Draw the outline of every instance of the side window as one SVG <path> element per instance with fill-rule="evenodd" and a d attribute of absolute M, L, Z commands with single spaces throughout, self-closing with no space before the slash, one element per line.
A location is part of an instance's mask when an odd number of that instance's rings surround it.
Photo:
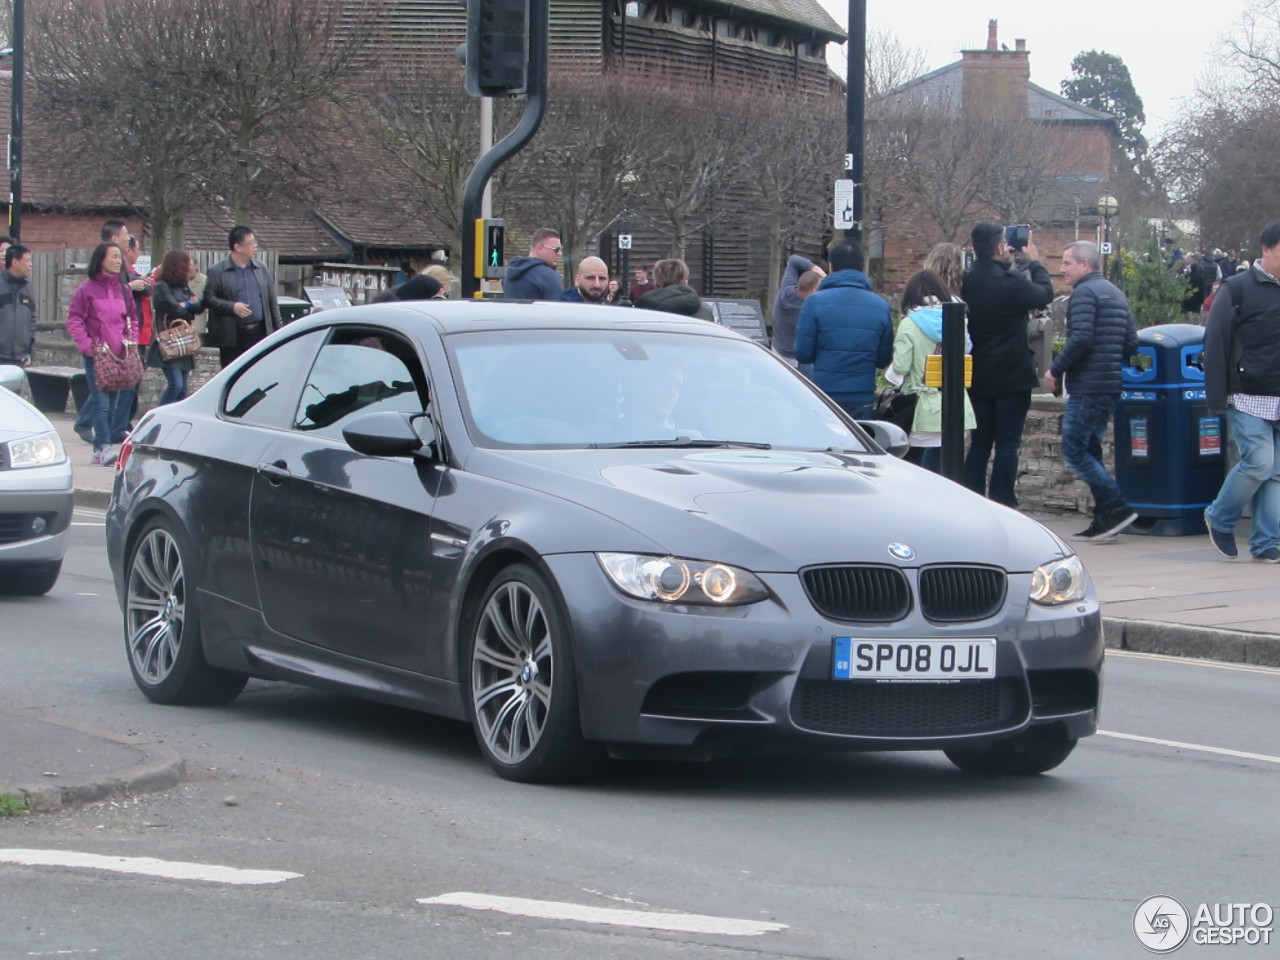
<path fill-rule="evenodd" d="M 407 342 L 381 331 L 347 329 L 336 331 L 330 341 L 322 347 L 309 375 L 293 418 L 292 428 L 338 439 L 346 423 L 355 416 L 369 412 L 390 411 L 421 414 L 425 409 L 426 387 L 418 360 Z"/>
<path fill-rule="evenodd" d="M 290 429 L 306 372 L 325 337 L 327 331 L 319 329 L 287 341 L 262 356 L 242 371 L 227 389 L 223 399 L 222 415 L 242 422 L 283 429 Z"/>

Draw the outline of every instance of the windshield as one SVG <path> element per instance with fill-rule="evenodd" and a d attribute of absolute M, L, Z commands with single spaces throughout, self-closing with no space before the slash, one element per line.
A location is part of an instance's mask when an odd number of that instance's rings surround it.
<path fill-rule="evenodd" d="M 449 338 L 464 415 L 477 445 L 505 447 L 574 447 L 642 445 L 711 446 L 723 443 L 801 449 L 866 451 L 862 441 L 816 393 L 771 354 L 750 342 L 664 332 L 548 330 L 464 333 Z"/>

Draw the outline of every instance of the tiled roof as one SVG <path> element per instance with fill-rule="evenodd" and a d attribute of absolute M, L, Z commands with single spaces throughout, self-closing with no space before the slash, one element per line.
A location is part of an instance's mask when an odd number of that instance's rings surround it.
<path fill-rule="evenodd" d="M 899 85 L 886 92 L 884 98 L 903 98 L 938 106 L 948 105 L 957 110 L 963 103 L 963 61 L 957 61 Z M 1035 84 L 1027 82 L 1028 117 L 1055 122 L 1087 122 L 1092 123 L 1116 121 L 1113 115 L 1085 106 L 1053 93 Z"/>
<path fill-rule="evenodd" d="M 782 20 L 792 24 L 806 26 L 829 39 L 842 41 L 846 39 L 846 33 L 822 6 L 814 0 L 721 0 L 721 5 L 746 11 L 773 19 Z"/>

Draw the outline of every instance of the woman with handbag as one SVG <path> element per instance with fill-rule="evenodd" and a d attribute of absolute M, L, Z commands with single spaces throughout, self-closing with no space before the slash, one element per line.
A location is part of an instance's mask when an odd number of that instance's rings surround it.
<path fill-rule="evenodd" d="M 190 255 L 183 251 L 170 251 L 164 257 L 151 293 L 155 334 L 147 354 L 147 366 L 161 368 L 166 380 L 166 387 L 159 401 L 160 406 L 186 398 L 188 377 L 194 366 L 194 357 L 201 344 L 191 323 L 204 308 L 192 292 L 190 284 L 196 273 L 196 266 Z"/>
<path fill-rule="evenodd" d="M 143 367 L 136 343 L 133 303 L 120 279 L 124 258 L 121 248 L 113 243 L 100 243 L 93 251 L 88 266 L 88 278 L 79 285 L 73 294 L 67 318 L 67 330 L 84 359 L 91 400 L 96 396 L 102 399 L 94 407 L 92 464 L 108 466 L 115 462 L 117 455 L 112 446 L 112 429 L 122 422 L 126 423 L 132 398 L 129 393 L 142 379 Z"/>
<path fill-rule="evenodd" d="M 928 269 L 919 271 L 908 280 L 901 298 L 902 317 L 895 334 L 892 364 L 886 371 L 886 378 L 900 383 L 902 394 L 916 397 L 909 433 L 911 449 L 908 459 L 936 472 L 940 470 L 942 396 L 940 388 L 925 386 L 925 370 L 928 356 L 938 351 L 942 340 L 942 303 L 952 300 L 953 295 L 942 277 Z M 974 416 L 967 393 L 964 398 L 964 429 L 974 428 Z"/>

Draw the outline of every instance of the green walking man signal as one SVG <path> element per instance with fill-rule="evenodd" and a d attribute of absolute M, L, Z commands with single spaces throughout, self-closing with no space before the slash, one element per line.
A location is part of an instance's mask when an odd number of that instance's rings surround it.
<path fill-rule="evenodd" d="M 473 276 L 479 279 L 502 279 L 505 275 L 505 219 L 478 219 L 474 221 L 475 239 L 475 259 Z"/>

